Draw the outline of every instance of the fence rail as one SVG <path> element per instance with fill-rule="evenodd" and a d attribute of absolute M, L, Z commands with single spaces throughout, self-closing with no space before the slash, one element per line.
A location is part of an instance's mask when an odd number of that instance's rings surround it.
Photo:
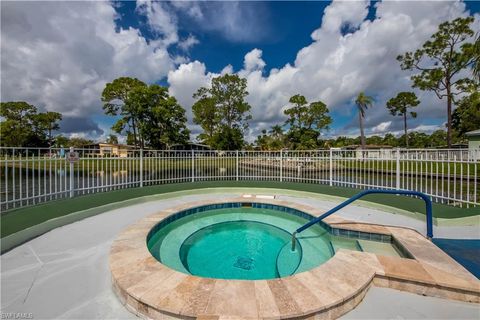
<path fill-rule="evenodd" d="M 314 183 L 363 189 L 372 188 L 420 191 L 430 195 L 435 202 L 464 207 L 478 206 L 480 199 L 479 177 L 480 173 L 480 150 L 452 149 L 407 149 L 354 150 L 274 151 L 190 151 L 148 150 L 127 150 L 105 153 L 95 149 L 77 149 L 65 150 L 61 148 L 0 148 L 0 205 L 3 212 L 12 209 L 62 198 L 126 188 L 182 182 L 233 180 L 246 180 Z M 75 152 L 79 159 L 69 159 L 70 152 Z"/>

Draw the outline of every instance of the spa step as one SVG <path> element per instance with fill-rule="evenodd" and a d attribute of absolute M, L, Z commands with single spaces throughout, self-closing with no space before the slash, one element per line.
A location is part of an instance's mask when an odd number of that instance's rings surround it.
<path fill-rule="evenodd" d="M 338 250 L 342 249 L 346 249 L 356 251 L 364 251 L 359 241 L 352 241 L 352 239 L 336 238 L 334 238 L 330 241 L 331 249 L 332 250 L 334 255 Z"/>

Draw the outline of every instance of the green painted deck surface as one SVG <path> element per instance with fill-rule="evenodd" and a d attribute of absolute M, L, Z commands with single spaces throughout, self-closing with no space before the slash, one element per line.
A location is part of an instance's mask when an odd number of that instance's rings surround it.
<path fill-rule="evenodd" d="M 208 188 L 232 188 L 239 187 L 289 189 L 299 191 L 309 192 L 348 198 L 361 191 L 357 189 L 337 187 L 332 187 L 325 185 L 278 182 L 232 181 L 214 181 L 210 182 L 181 183 L 125 189 L 76 197 L 72 199 L 65 199 L 9 211 L 1 216 L 1 238 L 46 221 L 76 212 L 93 208 L 100 206 L 145 196 L 162 194 L 172 192 Z M 424 204 L 422 200 L 406 197 L 401 197 L 393 195 L 368 195 L 363 200 L 404 210 L 424 213 Z M 434 204 L 434 217 L 447 219 L 458 218 L 480 215 L 480 207 L 467 209 L 438 204 Z"/>

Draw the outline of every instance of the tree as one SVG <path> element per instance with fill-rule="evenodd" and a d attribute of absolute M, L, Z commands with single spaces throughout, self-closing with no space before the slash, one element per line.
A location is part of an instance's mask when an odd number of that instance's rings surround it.
<path fill-rule="evenodd" d="M 331 144 L 332 147 L 342 147 L 359 144 L 360 140 L 359 138 L 352 138 L 344 136 L 340 136 L 336 138 Z"/>
<path fill-rule="evenodd" d="M 288 102 L 293 105 L 293 106 L 285 110 L 284 114 L 288 116 L 285 124 L 289 126 L 289 130 L 287 134 L 288 139 L 294 149 L 314 149 L 318 147 L 319 143 L 318 139 L 322 129 L 328 129 L 332 121 L 331 117 L 328 114 L 329 111 L 327 107 L 323 102 L 319 101 L 308 103 L 304 96 L 298 94 L 291 97 Z"/>
<path fill-rule="evenodd" d="M 438 31 L 431 36 L 431 40 L 424 43 L 422 47 L 414 52 L 408 52 L 403 55 L 398 56 L 397 59 L 400 63 L 402 70 L 414 70 L 419 72 L 411 77 L 414 87 L 424 90 L 435 92 L 439 99 L 447 98 L 447 145 L 451 148 L 452 138 L 452 106 L 456 96 L 462 94 L 466 89 L 472 85 L 473 80 L 468 78 L 462 77 L 461 71 L 474 63 L 475 59 L 474 52 L 474 45 L 464 41 L 473 36 L 474 32 L 470 29 L 470 25 L 475 19 L 470 16 L 465 18 L 460 18 L 440 24 Z"/>
<path fill-rule="evenodd" d="M 221 150 L 234 150 L 242 148 L 244 144 L 244 140 L 243 133 L 239 128 L 233 128 L 226 126 L 222 126 L 220 131 L 216 132 L 213 138 L 213 145 L 216 149 Z"/>
<path fill-rule="evenodd" d="M 383 139 L 382 137 L 373 135 L 374 136 L 367 137 L 366 140 L 367 144 L 370 145 L 381 145 L 383 143 Z"/>
<path fill-rule="evenodd" d="M 248 127 L 248 122 L 251 118 L 250 112 L 251 106 L 244 100 L 248 94 L 246 89 L 247 83 L 246 79 L 241 78 L 237 75 L 232 75 L 227 74 L 212 79 L 211 88 L 203 87 L 199 88 L 193 96 L 197 100 L 193 107 L 194 117 L 194 122 L 201 125 L 205 133 L 200 137 L 204 142 L 217 149 L 223 148 L 238 149 L 242 147 L 244 143 L 243 133 Z M 234 140 L 226 141 L 226 136 Z"/>
<path fill-rule="evenodd" d="M 210 90 L 211 95 L 215 100 L 217 107 L 219 110 L 220 122 L 230 128 L 238 128 L 245 130 L 248 126 L 248 122 L 251 118 L 250 112 L 251 106 L 244 100 L 248 94 L 247 88 L 247 80 L 236 75 L 225 74 L 225 75 L 212 79 L 212 87 Z"/>
<path fill-rule="evenodd" d="M 127 133 L 126 142 L 127 145 L 135 145 L 135 143 L 134 138 L 132 133 Z"/>
<path fill-rule="evenodd" d="M 54 142 L 52 135 L 52 131 L 60 129 L 59 121 L 62 120 L 62 114 L 55 112 L 47 112 L 45 113 L 39 113 L 34 117 L 34 121 L 36 125 L 39 130 L 46 134 L 49 148 L 51 148 Z"/>
<path fill-rule="evenodd" d="M 79 137 L 74 137 L 69 139 L 69 146 L 76 148 L 82 148 L 86 146 L 95 143 L 91 140 Z"/>
<path fill-rule="evenodd" d="M 396 147 L 398 144 L 397 138 L 392 134 L 391 133 L 387 133 L 383 138 L 382 144 L 387 145 L 394 147 Z"/>
<path fill-rule="evenodd" d="M 257 138 L 255 142 L 255 145 L 259 147 L 262 150 L 268 150 L 269 148 L 269 138 L 270 138 L 267 133 L 267 129 L 263 129 L 261 133 L 261 135 L 257 136 Z"/>
<path fill-rule="evenodd" d="M 118 144 L 118 137 L 116 135 L 112 134 L 110 134 L 107 139 L 106 142 L 106 143 L 113 144 Z"/>
<path fill-rule="evenodd" d="M 284 135 L 283 130 L 281 125 L 275 125 L 268 131 L 265 129 L 262 130 L 262 134 L 258 136 L 254 144 L 262 150 L 281 150 L 284 146 Z"/>
<path fill-rule="evenodd" d="M 269 149 L 272 150 L 279 150 L 285 147 L 285 137 L 284 132 L 282 126 L 278 125 L 273 125 L 275 126 L 272 126 L 269 132 L 271 138 L 269 142 Z"/>
<path fill-rule="evenodd" d="M 465 133 L 471 131 L 476 130 L 480 128 L 480 92 L 476 91 L 471 94 L 462 98 L 459 102 L 457 107 L 454 112 L 452 116 L 452 126 L 460 136 L 464 136 Z"/>
<path fill-rule="evenodd" d="M 243 149 L 244 150 L 252 151 L 255 150 L 254 144 L 253 143 L 245 142 Z"/>
<path fill-rule="evenodd" d="M 54 142 L 54 147 L 58 148 L 63 147 L 69 146 L 70 144 L 70 139 L 62 135 L 57 135 Z"/>
<path fill-rule="evenodd" d="M 168 94 L 168 89 L 164 87 L 155 84 L 148 86 L 140 86 L 136 88 L 131 92 L 127 102 L 132 108 L 136 110 L 138 118 L 138 131 L 142 139 L 142 147 L 145 143 L 154 148 L 167 148 L 173 144 L 185 144 L 189 139 L 189 131 L 186 127 L 186 118 L 185 111 L 178 103 L 176 99 Z"/>
<path fill-rule="evenodd" d="M 410 132 L 411 133 L 408 133 L 409 137 L 408 139 L 410 142 L 411 147 L 416 148 L 424 148 L 428 146 L 429 146 L 430 138 L 428 135 L 422 132 Z M 401 136 L 400 139 L 401 141 L 405 140 L 405 137 Z"/>
<path fill-rule="evenodd" d="M 401 92 L 395 97 L 390 99 L 387 103 L 387 108 L 394 117 L 398 115 L 403 117 L 404 129 L 404 133 L 406 146 L 408 149 L 409 145 L 407 130 L 407 114 L 410 113 L 412 118 L 416 118 L 418 113 L 414 112 L 408 112 L 408 109 L 418 106 L 420 102 L 414 92 Z"/>
<path fill-rule="evenodd" d="M 201 125 L 203 132 L 199 134 L 197 139 L 202 142 L 208 145 L 212 146 L 216 128 L 218 124 L 217 121 L 215 100 L 211 97 L 205 97 L 199 99 L 192 107 L 194 117 L 193 119 L 195 124 Z"/>
<path fill-rule="evenodd" d="M 20 100 L 19 102 L 4 102 L 0 104 L 0 116 L 3 118 L 0 125 L 0 145 L 5 146 L 38 147 L 52 146 L 53 142 L 52 131 L 59 129 L 58 121 L 62 118 L 61 114 L 54 112 L 39 113 L 36 107 Z"/>
<path fill-rule="evenodd" d="M 139 145 L 143 146 L 143 137 L 138 138 L 138 130 L 140 119 L 139 111 L 135 109 L 134 105 L 131 104 L 129 98 L 131 93 L 138 87 L 145 87 L 146 84 L 135 78 L 121 77 L 116 79 L 112 83 L 107 83 L 102 93 L 103 108 L 106 114 L 114 116 L 120 115 L 122 117 L 111 127 L 115 132 L 122 133 L 125 129 L 127 134 L 132 133 L 133 137 L 134 145 Z"/>
<path fill-rule="evenodd" d="M 355 101 L 355 105 L 356 104 L 358 109 L 360 130 L 360 138 L 362 149 L 365 149 L 365 145 L 366 145 L 365 141 L 364 126 L 363 121 L 365 117 L 365 113 L 368 108 L 372 106 L 374 101 L 372 97 L 365 95 L 365 93 L 364 92 L 360 92 Z"/>
<path fill-rule="evenodd" d="M 271 127 L 270 134 L 273 136 L 278 138 L 283 137 L 284 133 L 283 129 L 281 125 L 275 125 Z"/>
<path fill-rule="evenodd" d="M 472 72 L 473 70 L 473 74 L 477 82 L 480 82 L 480 34 L 477 34 L 476 40 L 475 40 L 473 53 L 474 55 L 474 60 L 473 67 Z"/>
<path fill-rule="evenodd" d="M 285 110 L 284 113 L 289 117 L 286 122 L 290 127 L 320 130 L 328 128 L 332 121 L 331 117 L 328 114 L 329 111 L 325 103 L 319 101 L 308 104 L 308 103 L 305 97 L 297 94 L 291 97 L 289 101 L 294 106 Z"/>
<path fill-rule="evenodd" d="M 446 135 L 447 137 L 445 130 L 436 130 L 427 138 L 428 142 L 426 145 L 422 145 L 422 147 L 434 147 L 445 146 L 446 140 Z"/>
<path fill-rule="evenodd" d="M 37 108 L 34 106 L 22 101 L 17 102 L 4 102 L 0 103 L 0 116 L 3 118 L 0 127 L 0 141 L 2 146 L 8 146 L 12 147 L 17 146 L 30 146 L 30 141 L 35 134 L 33 129 L 34 125 L 34 118 L 37 114 Z"/>

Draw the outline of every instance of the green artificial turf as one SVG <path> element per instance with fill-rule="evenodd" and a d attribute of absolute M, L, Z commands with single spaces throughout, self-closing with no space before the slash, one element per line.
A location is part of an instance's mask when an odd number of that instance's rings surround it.
<path fill-rule="evenodd" d="M 197 182 L 169 184 L 126 189 L 80 196 L 70 199 L 63 199 L 9 211 L 1 216 L 1 238 L 51 219 L 63 216 L 79 211 L 117 202 L 144 196 L 202 188 L 241 187 L 287 189 L 310 192 L 348 198 L 362 191 L 357 189 L 338 187 L 331 187 L 327 185 L 264 181 L 213 181 L 209 182 Z M 415 198 L 392 195 L 373 195 L 365 196 L 362 200 L 390 206 L 409 211 L 425 213 L 425 205 L 423 201 Z M 433 203 L 433 213 L 435 218 L 459 218 L 480 215 L 480 207 L 466 209 Z"/>

